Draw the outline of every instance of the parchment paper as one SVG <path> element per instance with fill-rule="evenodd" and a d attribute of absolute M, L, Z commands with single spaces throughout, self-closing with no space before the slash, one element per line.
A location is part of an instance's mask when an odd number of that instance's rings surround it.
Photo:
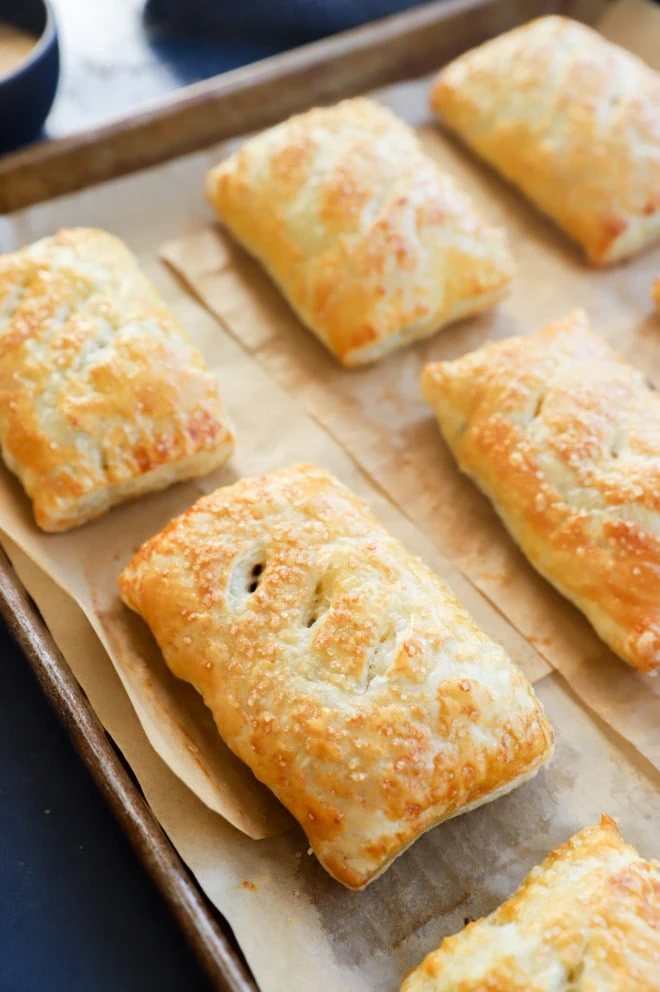
<path fill-rule="evenodd" d="M 155 260 L 160 242 L 199 228 L 209 216 L 199 198 L 204 173 L 222 150 L 212 150 L 42 205 L 0 221 L 0 241 L 4 249 L 28 242 L 65 224 L 98 224 L 126 239 L 171 303 L 217 373 L 238 433 L 238 452 L 230 466 L 211 477 L 126 506 L 73 534 L 46 538 L 36 531 L 20 488 L 9 475 L 0 476 L 0 522 L 41 564 L 40 568 L 6 536 L 1 541 L 108 732 L 124 754 L 162 826 L 210 899 L 232 925 L 263 992 L 396 992 L 404 973 L 466 919 L 493 910 L 550 849 L 605 811 L 618 817 L 625 836 L 647 856 L 660 856 L 660 776 L 655 768 L 582 704 L 558 673 L 551 674 L 535 647 L 523 639 L 428 542 L 362 472 L 330 434 L 306 415 L 298 398 L 286 394 L 254 360 L 193 302 Z M 208 739 L 192 740 L 161 717 L 165 706 L 175 719 L 201 717 L 198 701 L 182 684 L 168 678 L 157 652 L 118 608 L 113 579 L 134 545 L 202 492 L 239 475 L 270 469 L 299 457 L 312 458 L 329 467 L 371 502 L 388 527 L 446 577 L 483 626 L 506 647 L 533 680 L 557 733 L 557 754 L 551 766 L 513 794 L 429 832 L 363 893 L 350 893 L 329 878 L 307 852 L 307 843 L 298 828 L 257 841 L 246 835 L 274 830 L 271 810 L 241 767 L 232 782 L 224 778 L 230 764 L 218 741 L 207 755 Z M 161 735 L 160 747 L 197 790 L 210 793 L 240 829 L 202 803 L 151 747 L 145 732 Z M 408 106 L 415 121 L 424 116 L 423 86 L 405 83 L 384 95 L 400 112 Z M 66 580 L 89 616 L 45 574 L 43 568 Z M 121 681 L 98 635 L 115 650 Z M 127 686 L 142 713 L 140 723 L 126 690 Z"/>
<path fill-rule="evenodd" d="M 653 312 L 649 288 L 660 271 L 660 245 L 609 271 L 589 269 L 575 246 L 510 187 L 434 124 L 426 123 L 419 132 L 429 153 L 463 181 L 485 214 L 508 229 L 519 268 L 511 296 L 489 314 L 461 322 L 366 369 L 344 370 L 300 323 L 264 272 L 217 224 L 165 244 L 161 254 L 227 328 L 283 386 L 298 396 L 308 411 L 333 434 L 375 481 L 462 571 L 568 681 L 584 700 L 660 769 L 660 680 L 638 674 L 615 658 L 580 613 L 541 579 L 518 551 L 484 496 L 459 472 L 419 391 L 419 373 L 426 362 L 457 357 L 491 339 L 531 332 L 581 306 L 586 308 L 597 331 L 660 386 L 660 320 Z M 644 0 L 626 0 L 607 14 L 603 26 L 607 36 L 642 50 L 660 68 L 660 10 Z M 412 122 L 420 122 L 420 108 L 426 108 L 428 82 L 397 92 L 396 111 Z"/>

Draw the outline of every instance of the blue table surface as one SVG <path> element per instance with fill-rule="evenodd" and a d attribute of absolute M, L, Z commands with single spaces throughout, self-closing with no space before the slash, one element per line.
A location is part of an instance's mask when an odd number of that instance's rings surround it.
<path fill-rule="evenodd" d="M 1 992 L 170 992 L 202 992 L 209 989 L 199 967 L 162 902 L 48 704 L 30 668 L 0 622 L 0 697 L 3 701 L 0 735 L 0 986 Z"/>

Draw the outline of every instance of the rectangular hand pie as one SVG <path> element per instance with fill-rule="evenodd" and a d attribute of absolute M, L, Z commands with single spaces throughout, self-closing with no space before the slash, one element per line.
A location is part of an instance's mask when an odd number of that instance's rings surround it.
<path fill-rule="evenodd" d="M 433 85 L 431 101 L 436 112 L 470 147 L 512 182 L 581 245 L 592 264 L 606 264 L 630 256 L 660 236 L 660 76 L 637 57 L 601 37 L 595 30 L 561 16 L 546 16 L 515 29 L 464 54 L 441 71 Z"/>
<path fill-rule="evenodd" d="M 384 529 L 366 505 L 324 470 L 302 464 L 267 476 L 243 480 L 203 498 L 142 547 L 119 579 L 121 599 L 147 621 L 173 674 L 195 685 L 213 714 L 221 737 L 297 818 L 322 866 L 345 886 L 358 890 L 377 876 L 422 833 L 440 822 L 508 792 L 530 777 L 552 754 L 552 732 L 532 688 L 503 651 L 480 630 L 444 584 Z"/>
<path fill-rule="evenodd" d="M 445 939 L 405 980 L 400 992 L 610 992 L 653 992 L 660 987 L 660 862 L 643 860 L 634 848 L 623 841 L 613 821 L 604 815 L 598 827 L 586 827 L 550 854 L 541 865 L 532 870 L 516 893 L 491 915 L 469 925 L 458 934 Z"/>
<path fill-rule="evenodd" d="M 463 471 L 472 477 L 492 502 L 510 532 L 534 567 L 586 614 L 600 636 L 620 657 L 642 672 L 660 668 L 660 394 L 591 330 L 585 312 L 578 311 L 532 335 L 492 343 L 455 361 L 427 365 L 422 377 L 422 391 L 437 415 L 442 432 Z"/>
<path fill-rule="evenodd" d="M 126 499 L 211 471 L 229 457 L 234 444 L 218 393 L 218 384 L 121 241 L 100 230 L 68 229 L 14 253 L 0 256 L 0 444 L 5 465 L 18 476 L 32 502 L 37 524 L 46 531 L 60 531 L 79 525 Z"/>
<path fill-rule="evenodd" d="M 425 154 L 412 130 L 383 106 L 368 99 L 358 98 L 298 115 L 248 141 L 239 151 L 212 169 L 207 178 L 207 197 L 237 240 L 263 264 L 301 319 L 346 366 L 368 363 L 409 342 L 427 336 L 449 322 L 491 307 L 507 290 L 515 268 L 503 232 L 486 224 L 460 186 Z"/>

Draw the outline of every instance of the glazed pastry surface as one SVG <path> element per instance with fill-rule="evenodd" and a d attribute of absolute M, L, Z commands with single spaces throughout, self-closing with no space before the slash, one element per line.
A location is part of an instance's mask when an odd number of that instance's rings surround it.
<path fill-rule="evenodd" d="M 422 391 L 437 415 L 440 428 L 459 465 L 489 497 L 514 539 L 537 570 L 585 613 L 603 640 L 624 660 L 641 671 L 652 672 L 660 666 L 660 393 L 592 331 L 586 313 L 579 311 L 533 334 L 490 344 L 455 361 L 427 365 L 422 377 Z"/>
<path fill-rule="evenodd" d="M 239 242 L 262 263 L 304 323 L 346 366 L 371 362 L 398 347 L 427 336 L 451 321 L 489 308 L 507 292 L 515 268 L 503 232 L 485 223 L 460 185 L 426 155 L 413 131 L 382 105 L 363 97 L 300 114 L 246 142 L 241 149 L 211 170 L 207 178 L 207 196 L 219 216 Z"/>
<path fill-rule="evenodd" d="M 551 15 L 532 21 L 467 52 L 441 71 L 433 86 L 431 100 L 434 110 L 471 148 L 519 188 L 583 248 L 590 262 L 601 266 L 632 255 L 660 236 L 660 75 L 633 54 L 609 42 L 592 29 L 571 19 Z"/>
<path fill-rule="evenodd" d="M 480 630 L 445 585 L 384 529 L 367 506 L 327 472 L 311 465 L 300 465 L 268 475 L 243 480 L 203 498 L 142 547 L 120 577 L 120 597 L 148 623 L 172 672 L 194 685 L 210 708 L 222 738 L 297 818 L 322 866 L 345 886 L 359 890 L 377 876 L 414 840 L 435 824 L 504 794 L 531 776 L 552 755 L 552 732 L 531 686 L 505 653 Z"/>
<path fill-rule="evenodd" d="M 211 471 L 230 456 L 234 441 L 218 392 L 218 384 L 124 244 L 103 230 L 64 229 L 17 252 L 0 256 L 0 444 L 5 465 L 18 476 L 32 502 L 37 525 L 48 532 L 65 530 L 95 518 L 120 501 Z"/>

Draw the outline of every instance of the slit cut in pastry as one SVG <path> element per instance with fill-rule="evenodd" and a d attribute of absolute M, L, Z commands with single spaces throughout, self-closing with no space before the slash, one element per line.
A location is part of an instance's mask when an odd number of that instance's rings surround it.
<path fill-rule="evenodd" d="M 47 531 L 63 531 L 98 516 L 120 501 L 210 472 L 227 459 L 233 450 L 233 435 L 223 411 L 217 382 L 122 242 L 104 231 L 89 229 L 66 229 L 14 253 L 0 256 L 0 444 L 5 465 L 18 476 L 32 502 L 37 525 Z"/>
<path fill-rule="evenodd" d="M 170 670 L 200 691 L 224 740 L 297 818 L 323 868 L 349 888 L 360 889 L 378 875 L 421 834 L 438 823 L 509 792 L 535 773 L 551 757 L 553 735 L 532 688 L 503 651 L 478 628 L 446 586 L 384 529 L 366 505 L 329 474 L 314 466 L 300 465 L 269 475 L 243 480 L 203 498 L 142 547 L 118 579 L 122 601 L 144 618 L 159 644 Z"/>
<path fill-rule="evenodd" d="M 651 672 L 660 668 L 660 394 L 591 330 L 586 314 L 580 310 L 536 333 L 491 344 L 454 361 L 426 365 L 422 378 L 422 391 L 437 415 L 440 428 L 459 465 L 482 489 L 533 566 L 587 616 L 602 639 L 623 659 L 640 671 Z"/>
<path fill-rule="evenodd" d="M 444 68 L 434 82 L 430 100 L 435 111 L 472 149 L 518 187 L 584 249 L 589 261 L 600 266 L 632 255 L 660 236 L 660 75 L 633 54 L 609 42 L 592 29 L 573 20 L 552 15 L 532 21 L 471 50 Z"/>
<path fill-rule="evenodd" d="M 426 155 L 412 129 L 383 106 L 368 99 L 358 98 L 298 115 L 252 139 L 208 173 L 207 198 L 237 240 L 262 263 L 299 316 L 337 358 L 348 366 L 368 363 L 405 344 L 427 336 L 447 323 L 492 307 L 507 291 L 515 269 L 503 232 L 486 224 L 458 183 Z"/>
<path fill-rule="evenodd" d="M 604 814 L 599 825 L 582 830 L 550 854 L 541 865 L 532 870 L 516 893 L 491 915 L 465 927 L 460 933 L 447 938 L 405 979 L 400 992 L 596 992 L 653 992 L 660 987 L 660 862 L 644 860 L 633 847 L 624 842 L 614 822 Z"/>

